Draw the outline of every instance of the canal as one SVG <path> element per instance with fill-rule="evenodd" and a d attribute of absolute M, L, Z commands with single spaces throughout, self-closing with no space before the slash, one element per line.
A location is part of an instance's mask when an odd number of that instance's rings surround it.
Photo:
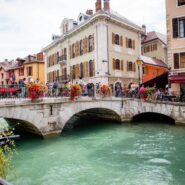
<path fill-rule="evenodd" d="M 79 124 L 75 128 L 65 130 L 60 137 L 47 140 L 43 140 L 31 137 L 17 142 L 16 151 L 13 161 L 14 168 L 7 179 L 14 185 L 185 185 L 185 128 L 158 122 L 157 123 L 145 122 L 141 122 L 138 124 L 123 124 L 93 121 L 92 122 L 81 120 Z"/>

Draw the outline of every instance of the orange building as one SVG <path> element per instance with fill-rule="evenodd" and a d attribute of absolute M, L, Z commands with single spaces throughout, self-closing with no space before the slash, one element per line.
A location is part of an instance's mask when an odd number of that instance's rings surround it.
<path fill-rule="evenodd" d="M 167 64 L 166 64 L 161 60 L 157 59 L 144 56 L 141 57 L 142 63 L 142 83 L 145 83 L 151 80 L 156 78 L 157 77 L 163 75 L 164 73 L 168 72 L 168 69 Z"/>

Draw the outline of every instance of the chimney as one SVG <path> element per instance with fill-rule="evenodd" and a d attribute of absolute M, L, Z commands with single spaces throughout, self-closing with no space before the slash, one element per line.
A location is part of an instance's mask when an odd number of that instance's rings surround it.
<path fill-rule="evenodd" d="M 101 0 L 97 0 L 95 4 L 96 8 L 96 12 L 100 11 L 102 8 L 102 4 Z"/>
<path fill-rule="evenodd" d="M 142 29 L 145 35 L 147 35 L 146 30 L 146 25 L 142 25 Z"/>
<path fill-rule="evenodd" d="M 110 4 L 109 0 L 104 0 L 104 11 L 110 12 Z"/>
<path fill-rule="evenodd" d="M 37 56 L 37 60 L 39 61 L 43 61 L 44 59 L 43 53 L 41 52 L 42 53 L 38 53 Z"/>
<path fill-rule="evenodd" d="M 88 9 L 86 12 L 86 15 L 93 15 L 93 10 L 92 9 Z"/>

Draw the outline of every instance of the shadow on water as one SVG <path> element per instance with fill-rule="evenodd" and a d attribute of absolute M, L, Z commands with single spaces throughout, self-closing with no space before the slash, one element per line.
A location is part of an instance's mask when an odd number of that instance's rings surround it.
<path fill-rule="evenodd" d="M 156 124 L 160 124 L 175 125 L 175 120 L 165 115 L 157 113 L 144 113 L 137 115 L 134 117 L 133 118 L 132 123 L 135 124 L 140 124 L 143 123 L 141 124 L 145 123 L 143 124 L 149 123 Z"/>

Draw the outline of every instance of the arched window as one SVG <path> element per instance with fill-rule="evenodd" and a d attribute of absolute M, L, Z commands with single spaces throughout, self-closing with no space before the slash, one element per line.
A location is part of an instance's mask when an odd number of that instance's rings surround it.
<path fill-rule="evenodd" d="M 80 40 L 80 55 L 83 55 L 83 42 L 84 41 Z"/>
<path fill-rule="evenodd" d="M 75 65 L 73 65 L 72 74 L 73 79 L 77 78 L 76 77 L 75 72 Z"/>
<path fill-rule="evenodd" d="M 116 70 L 120 70 L 121 69 L 120 64 L 120 60 L 118 58 L 115 63 L 115 66 Z"/>
<path fill-rule="evenodd" d="M 89 62 L 89 77 L 92 77 L 93 75 L 93 61 L 91 59 Z"/>
<path fill-rule="evenodd" d="M 132 39 L 129 39 L 128 42 L 128 47 L 131 48 L 132 48 Z"/>
<path fill-rule="evenodd" d="M 133 62 L 128 62 L 128 71 L 133 71 Z"/>
<path fill-rule="evenodd" d="M 120 45 L 120 38 L 118 34 L 116 34 L 115 37 L 115 43 L 116 45 Z"/>
<path fill-rule="evenodd" d="M 81 76 L 79 77 L 83 78 L 84 77 L 83 70 L 83 63 L 80 63 L 80 74 Z"/>
<path fill-rule="evenodd" d="M 89 39 L 88 37 L 89 43 L 89 52 L 91 52 L 93 48 L 92 37 L 92 35 L 89 35 Z"/>
<path fill-rule="evenodd" d="M 75 44 L 72 44 L 72 58 L 75 58 Z"/>

